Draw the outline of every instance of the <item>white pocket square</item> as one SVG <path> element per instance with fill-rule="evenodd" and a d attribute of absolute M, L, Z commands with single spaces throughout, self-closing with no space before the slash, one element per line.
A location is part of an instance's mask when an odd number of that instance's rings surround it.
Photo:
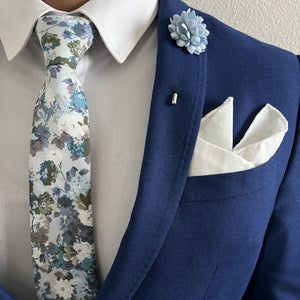
<path fill-rule="evenodd" d="M 202 118 L 192 160 L 188 176 L 194 176 L 207 175 L 227 173 L 247 170 L 258 166 L 267 162 L 275 153 L 279 147 L 288 129 L 288 123 L 284 116 L 275 108 L 269 104 L 265 105 L 256 116 L 243 137 L 239 143 L 233 148 L 233 98 L 229 97 L 223 104 L 210 112 Z"/>

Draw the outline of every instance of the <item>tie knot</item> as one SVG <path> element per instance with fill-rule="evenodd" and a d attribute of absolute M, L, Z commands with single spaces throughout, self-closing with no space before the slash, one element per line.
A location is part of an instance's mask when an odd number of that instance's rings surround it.
<path fill-rule="evenodd" d="M 40 42 L 43 52 L 46 66 L 53 65 L 66 65 L 75 70 L 79 61 L 84 55 L 92 43 L 94 35 L 94 27 L 91 21 L 83 15 L 71 15 L 55 13 L 48 13 L 38 19 L 35 30 Z"/>

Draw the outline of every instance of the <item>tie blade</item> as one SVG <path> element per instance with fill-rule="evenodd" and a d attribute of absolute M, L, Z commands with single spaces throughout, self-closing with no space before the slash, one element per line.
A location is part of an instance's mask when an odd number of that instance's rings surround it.
<path fill-rule="evenodd" d="M 93 232 L 93 225 L 91 195 L 91 170 L 89 116 L 85 94 L 77 77 L 76 72 L 63 64 L 54 64 L 46 67 L 46 79 L 41 91 L 34 110 L 30 145 L 29 174 L 30 210 L 31 234 L 35 285 L 39 299 L 95 299 L 98 289 Z M 64 29 L 80 24 L 84 26 L 91 21 L 82 21 L 82 17 L 59 16 L 56 18 L 52 15 L 45 17 L 38 21 L 37 29 L 43 38 L 42 28 L 40 22 L 48 23 L 46 32 L 50 32 L 59 36 Z M 61 57 L 69 58 L 70 53 L 69 40 L 63 40 L 58 47 L 52 39 L 42 45 L 47 48 L 43 53 L 59 53 Z M 83 45 L 90 46 L 84 29 L 81 33 L 77 32 L 77 36 L 82 36 Z M 65 24 L 66 19 L 70 25 Z M 55 27 L 59 29 L 56 34 Z"/>

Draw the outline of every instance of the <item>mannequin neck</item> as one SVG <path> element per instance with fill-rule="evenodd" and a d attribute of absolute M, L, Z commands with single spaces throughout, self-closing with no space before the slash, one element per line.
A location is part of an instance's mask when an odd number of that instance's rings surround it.
<path fill-rule="evenodd" d="M 78 8 L 90 0 L 43 0 L 43 2 L 44 2 L 50 6 L 58 10 L 65 11 L 69 12 L 74 10 Z"/>

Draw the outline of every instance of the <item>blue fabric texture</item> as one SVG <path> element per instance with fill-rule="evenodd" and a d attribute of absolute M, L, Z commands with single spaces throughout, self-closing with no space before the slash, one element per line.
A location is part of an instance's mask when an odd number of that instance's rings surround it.
<path fill-rule="evenodd" d="M 4 287 L 0 285 L 0 300 L 16 300 Z"/>
<path fill-rule="evenodd" d="M 132 299 L 166 299 L 175 300 L 212 299 L 217 300 L 240 299 L 277 299 L 292 300 L 300 298 L 300 250 L 299 227 L 300 191 L 299 178 L 300 172 L 299 133 L 298 120 L 300 71 L 296 55 L 258 41 L 229 27 L 207 14 L 196 10 L 196 14 L 203 18 L 209 32 L 207 49 L 200 55 L 191 55 L 183 48 L 178 47 L 170 35 L 168 27 L 170 17 L 188 9 L 187 5 L 179 0 L 160 0 L 158 15 L 158 47 L 156 71 L 144 154 L 138 192 L 128 227 L 124 235 L 114 263 L 97 296 L 97 300 Z M 229 95 L 235 98 L 234 121 L 234 144 L 238 143 L 259 110 L 268 102 L 280 110 L 289 123 L 289 129 L 279 149 L 269 162 L 251 170 L 228 174 L 187 177 L 202 116 L 220 105 Z M 174 91 L 178 94 L 177 104 L 172 106 L 171 101 Z"/>

